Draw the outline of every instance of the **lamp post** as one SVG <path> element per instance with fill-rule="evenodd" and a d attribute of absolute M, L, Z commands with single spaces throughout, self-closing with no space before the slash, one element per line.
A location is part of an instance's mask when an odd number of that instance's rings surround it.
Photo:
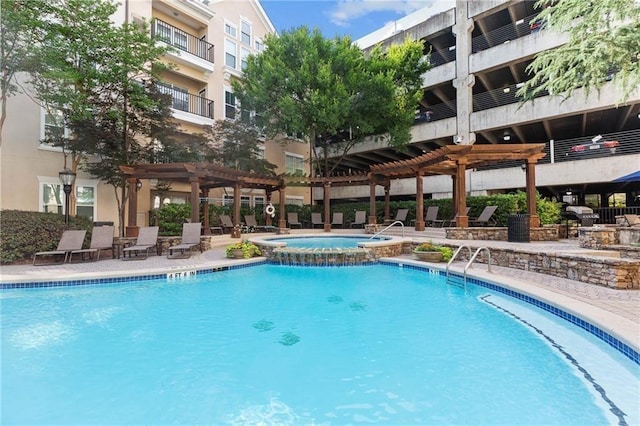
<path fill-rule="evenodd" d="M 59 178 L 63 185 L 63 190 L 65 194 L 65 210 L 64 208 L 65 216 L 65 224 L 69 225 L 69 198 L 73 184 L 74 184 L 76 176 L 77 174 L 68 169 L 59 172 Z"/>

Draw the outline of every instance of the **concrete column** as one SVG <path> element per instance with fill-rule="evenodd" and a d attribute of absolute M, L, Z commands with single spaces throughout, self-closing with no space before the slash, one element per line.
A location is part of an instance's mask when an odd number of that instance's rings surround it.
<path fill-rule="evenodd" d="M 470 115 L 473 111 L 473 95 L 472 90 L 475 83 L 474 75 L 469 73 L 469 60 L 472 50 L 472 38 L 471 36 L 474 26 L 473 20 L 468 18 L 468 0 L 456 0 L 456 24 L 451 28 L 456 38 L 456 78 L 452 81 L 456 91 L 457 117 L 457 135 L 454 136 L 454 143 L 462 145 L 471 145 L 475 143 L 475 133 L 472 133 L 470 127 Z"/>

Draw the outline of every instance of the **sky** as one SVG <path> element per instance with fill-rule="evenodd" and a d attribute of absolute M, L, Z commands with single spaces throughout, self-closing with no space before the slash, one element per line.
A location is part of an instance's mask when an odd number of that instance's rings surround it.
<path fill-rule="evenodd" d="M 310 28 L 318 27 L 326 38 L 337 36 L 350 36 L 354 41 L 370 33 L 396 21 L 415 11 L 437 3 L 451 3 L 451 1 L 437 0 L 260 0 L 261 5 L 271 20 L 278 33 L 304 25 Z"/>

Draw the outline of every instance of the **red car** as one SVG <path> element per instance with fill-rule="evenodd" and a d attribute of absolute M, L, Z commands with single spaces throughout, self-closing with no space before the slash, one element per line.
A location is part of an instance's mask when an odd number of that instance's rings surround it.
<path fill-rule="evenodd" d="M 609 153 L 614 154 L 616 153 L 616 150 L 620 145 L 619 141 L 615 140 L 611 141 L 605 141 L 597 140 L 591 143 L 575 145 L 571 147 L 569 153 L 568 151 L 567 156 L 580 156 L 592 154 L 593 155 L 604 155 L 606 150 L 609 150 Z"/>

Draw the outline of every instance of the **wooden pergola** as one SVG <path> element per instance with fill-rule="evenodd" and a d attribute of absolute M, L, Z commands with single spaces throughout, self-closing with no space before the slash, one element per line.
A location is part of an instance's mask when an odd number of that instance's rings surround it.
<path fill-rule="evenodd" d="M 285 187 L 290 186 L 323 187 L 325 231 L 330 231 L 330 187 L 370 185 L 370 212 L 368 220 L 370 224 L 376 224 L 375 187 L 381 184 L 385 189 L 385 219 L 389 219 L 390 183 L 392 179 L 416 178 L 416 230 L 424 230 L 423 177 L 433 175 L 450 175 L 453 180 L 453 196 L 457 227 L 468 227 L 469 219 L 466 213 L 466 169 L 508 161 L 524 161 L 526 177 L 527 212 L 531 228 L 540 227 L 540 222 L 536 209 L 535 164 L 545 156 L 543 143 L 531 144 L 449 145 L 411 159 L 370 165 L 369 172 L 326 177 L 288 176 L 264 176 L 240 171 L 209 163 L 182 163 L 129 165 L 120 167 L 126 176 L 130 189 L 129 194 L 128 227 L 136 227 L 137 207 L 137 197 L 136 184 L 139 179 L 159 179 L 191 183 L 191 221 L 199 222 L 201 199 L 204 212 L 208 211 L 208 189 L 219 187 L 233 187 L 236 195 L 243 188 L 255 188 L 265 190 L 268 204 L 274 191 L 278 191 L 280 195 L 278 228 L 286 228 L 285 209 Z M 234 196 L 234 224 L 240 224 L 240 197 Z M 210 233 L 208 213 L 204 215 L 204 232 Z"/>
<path fill-rule="evenodd" d="M 137 197 L 136 184 L 139 179 L 158 179 L 189 183 L 191 187 L 190 199 L 191 209 L 191 222 L 200 222 L 200 209 L 202 207 L 204 220 L 203 226 L 205 235 L 210 233 L 208 209 L 208 189 L 220 187 L 233 187 L 235 194 L 239 194 L 242 188 L 264 189 L 266 193 L 267 203 L 270 202 L 272 193 L 278 190 L 281 194 L 281 200 L 284 200 L 284 185 L 281 177 L 265 176 L 240 171 L 210 163 L 168 163 L 164 164 L 145 164 L 120 166 L 121 171 L 127 176 L 127 181 L 130 189 L 128 201 L 129 205 L 127 218 L 128 228 L 135 228 L 137 224 Z M 233 220 L 234 224 L 240 224 L 240 196 L 234 196 Z M 286 227 L 284 204 L 280 202 L 280 227 Z M 272 219 L 267 215 L 268 221 Z"/>

